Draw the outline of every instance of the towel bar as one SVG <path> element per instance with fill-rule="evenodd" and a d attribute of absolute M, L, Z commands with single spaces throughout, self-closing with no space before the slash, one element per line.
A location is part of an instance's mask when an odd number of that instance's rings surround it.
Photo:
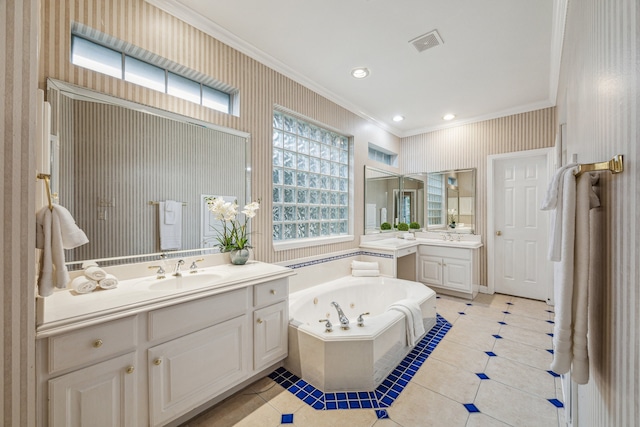
<path fill-rule="evenodd" d="M 45 184 L 48 201 L 48 206 L 50 211 L 54 211 L 53 210 L 52 196 L 50 188 L 50 175 L 41 173 L 37 175 L 37 179 L 41 179 L 45 181 Z"/>
<path fill-rule="evenodd" d="M 587 164 L 579 164 L 578 169 L 574 176 L 578 176 L 586 172 L 601 171 L 609 171 L 613 174 L 619 173 L 623 172 L 624 168 L 623 163 L 623 155 L 615 155 L 611 160 L 604 162 L 595 163 Z"/>
<path fill-rule="evenodd" d="M 157 205 L 161 202 L 155 201 L 149 201 L 148 204 L 151 205 Z M 182 206 L 187 206 L 187 203 L 185 202 L 181 202 Z"/>

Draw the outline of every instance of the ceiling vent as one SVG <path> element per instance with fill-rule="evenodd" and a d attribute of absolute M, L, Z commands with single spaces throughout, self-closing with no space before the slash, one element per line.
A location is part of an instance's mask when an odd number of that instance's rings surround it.
<path fill-rule="evenodd" d="M 409 41 L 417 50 L 418 52 L 422 52 L 433 47 L 443 44 L 443 41 L 436 29 Z"/>

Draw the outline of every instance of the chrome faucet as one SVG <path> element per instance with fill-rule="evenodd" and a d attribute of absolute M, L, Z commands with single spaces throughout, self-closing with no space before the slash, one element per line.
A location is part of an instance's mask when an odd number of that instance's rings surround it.
<path fill-rule="evenodd" d="M 182 276 L 182 274 L 180 270 L 180 268 L 185 262 L 185 261 L 181 259 L 177 261 L 177 262 L 174 269 L 173 276 L 180 277 L 178 276 Z"/>
<path fill-rule="evenodd" d="M 160 265 L 156 265 L 158 266 L 150 266 L 147 268 L 152 269 L 156 269 L 157 267 L 156 278 L 159 279 L 164 279 L 165 277 L 165 272 L 164 268 Z"/>
<path fill-rule="evenodd" d="M 332 304 L 336 309 L 337 310 L 340 323 L 342 329 L 345 330 L 349 329 L 349 320 L 344 313 L 338 303 L 334 301 L 335 302 L 331 302 L 331 306 Z"/>

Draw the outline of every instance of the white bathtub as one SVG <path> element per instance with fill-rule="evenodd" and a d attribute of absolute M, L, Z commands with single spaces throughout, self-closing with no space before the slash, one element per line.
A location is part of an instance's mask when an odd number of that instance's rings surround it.
<path fill-rule="evenodd" d="M 342 278 L 290 294 L 289 355 L 285 362 L 285 368 L 325 392 L 340 391 L 373 391 L 399 363 L 411 349 L 406 343 L 405 316 L 397 311 L 387 311 L 389 304 L 404 299 L 412 299 L 420 305 L 427 333 L 436 323 L 436 293 L 421 283 L 386 277 L 347 277 Z M 350 330 L 341 330 L 336 309 L 331 304 L 335 300 L 350 320 Z M 333 323 L 333 332 L 326 333 L 324 324 L 318 321 L 327 318 Z M 357 327 L 357 316 L 365 311 L 371 314 L 364 317 L 365 327 Z"/>

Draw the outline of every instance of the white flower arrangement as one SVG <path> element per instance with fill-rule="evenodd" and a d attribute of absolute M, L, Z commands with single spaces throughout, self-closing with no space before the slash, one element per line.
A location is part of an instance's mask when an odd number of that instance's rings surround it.
<path fill-rule="evenodd" d="M 222 233 L 218 232 L 217 240 L 219 244 L 218 246 L 221 252 L 228 252 L 234 250 L 239 250 L 247 248 L 251 248 L 248 237 L 247 231 L 247 227 L 249 220 L 255 217 L 257 211 L 260 207 L 259 201 L 250 203 L 244 206 L 241 212 L 244 216 L 244 221 L 240 222 L 237 218 L 238 212 L 238 206 L 236 202 L 226 202 L 221 198 L 207 198 L 208 210 L 213 213 L 215 219 L 222 222 Z"/>
<path fill-rule="evenodd" d="M 451 225 L 455 226 L 456 220 L 457 210 L 455 209 L 449 209 L 448 212 L 448 222 L 451 227 Z"/>

